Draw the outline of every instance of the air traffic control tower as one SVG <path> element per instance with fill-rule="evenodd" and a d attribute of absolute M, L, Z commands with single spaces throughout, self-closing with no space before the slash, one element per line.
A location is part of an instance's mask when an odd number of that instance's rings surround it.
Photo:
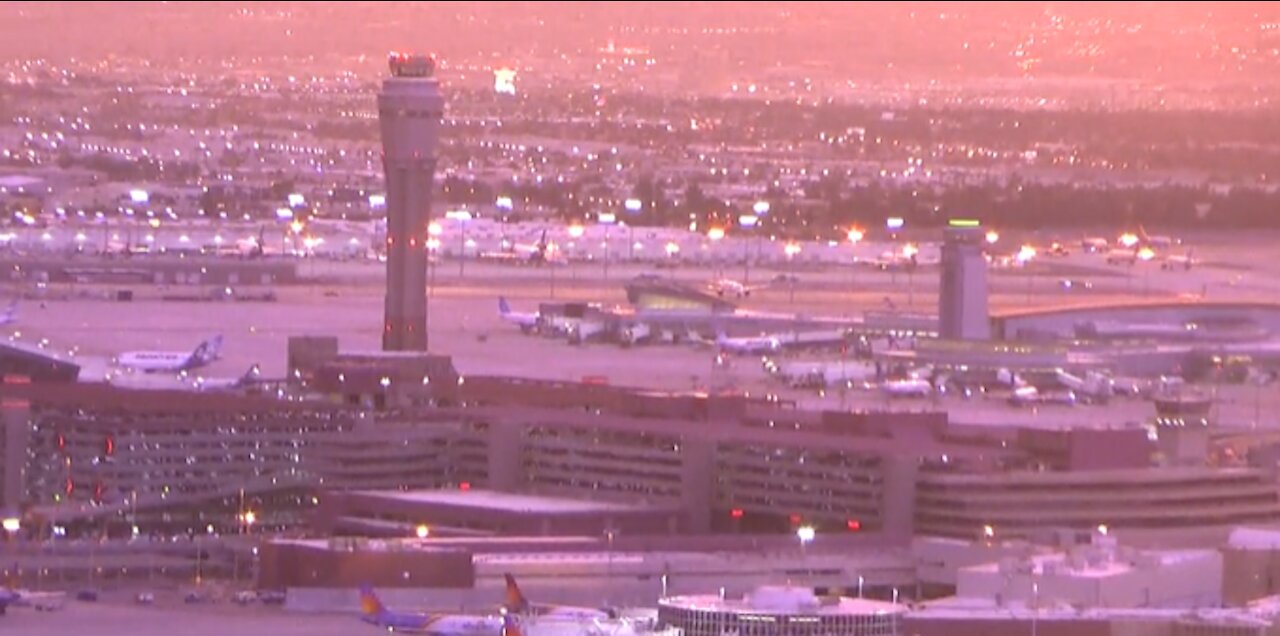
<path fill-rule="evenodd" d="M 990 340 L 990 320 L 988 310 L 987 264 L 983 251 L 985 234 L 977 221 L 953 220 L 945 230 L 941 258 L 941 280 L 939 302 L 939 336 L 944 339 L 969 340 Z"/>
<path fill-rule="evenodd" d="M 391 76 L 385 79 L 378 95 L 378 105 L 386 189 L 387 233 L 386 240 L 387 266 L 383 347 L 384 351 L 425 351 L 427 347 L 427 242 L 440 126 L 445 103 L 438 82 L 434 77 L 435 59 L 428 55 L 392 53 L 389 60 Z"/>

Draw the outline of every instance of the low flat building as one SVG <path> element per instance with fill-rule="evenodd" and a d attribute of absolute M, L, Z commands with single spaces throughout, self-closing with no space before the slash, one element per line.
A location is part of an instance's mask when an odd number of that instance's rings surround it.
<path fill-rule="evenodd" d="M 314 527 L 327 534 L 353 533 L 367 535 L 410 536 L 421 525 L 434 534 L 444 536 L 572 536 L 617 533 L 644 535 L 672 534 L 687 526 L 678 506 L 620 502 L 522 494 L 476 489 L 465 483 L 461 488 L 442 490 L 390 491 L 353 491 L 326 495 L 316 515 Z"/>

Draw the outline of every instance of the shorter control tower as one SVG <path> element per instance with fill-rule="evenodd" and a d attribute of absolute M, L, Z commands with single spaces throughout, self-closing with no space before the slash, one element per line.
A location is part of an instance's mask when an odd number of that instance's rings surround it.
<path fill-rule="evenodd" d="M 939 301 L 940 337 L 944 339 L 973 340 L 990 340 L 990 320 L 988 310 L 987 264 L 983 251 L 985 234 L 977 221 L 961 220 L 952 220 L 946 230 L 941 257 L 941 280 Z"/>
<path fill-rule="evenodd" d="M 427 347 L 427 241 L 431 210 L 440 123 L 443 115 L 444 101 L 438 82 L 434 77 L 435 59 L 428 55 L 392 53 L 389 60 L 391 76 L 385 79 L 377 98 L 381 133 L 386 191 L 387 228 L 386 246 L 387 262 L 383 350 L 388 351 L 425 351 Z"/>

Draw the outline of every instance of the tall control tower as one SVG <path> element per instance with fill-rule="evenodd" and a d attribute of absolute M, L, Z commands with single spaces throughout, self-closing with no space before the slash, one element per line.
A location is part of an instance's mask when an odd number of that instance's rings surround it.
<path fill-rule="evenodd" d="M 435 59 L 429 55 L 392 53 L 389 60 L 391 76 L 384 80 L 378 101 L 386 190 L 387 227 L 387 267 L 383 345 L 384 351 L 425 351 L 427 347 L 427 298 L 426 281 L 428 228 L 430 217 L 439 129 L 445 103 L 438 82 L 434 77 Z"/>
<path fill-rule="evenodd" d="M 986 340 L 990 338 L 990 321 L 988 310 L 987 264 L 983 252 L 984 234 L 977 221 L 953 220 L 946 229 L 941 259 L 942 271 L 939 301 L 940 335 L 943 339 Z"/>

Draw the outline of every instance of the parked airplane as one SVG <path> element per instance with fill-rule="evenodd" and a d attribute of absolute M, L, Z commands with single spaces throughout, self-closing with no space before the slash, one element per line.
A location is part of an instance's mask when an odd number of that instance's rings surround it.
<path fill-rule="evenodd" d="M 1009 403 L 1016 406 L 1023 406 L 1051 404 L 1069 406 L 1073 406 L 1077 403 L 1075 393 L 1071 391 L 1063 393 L 1043 393 L 1036 387 L 1032 385 L 1023 385 L 1015 388 L 1009 399 Z"/>
<path fill-rule="evenodd" d="M 117 361 L 119 366 L 148 373 L 161 372 L 174 372 L 193 369 L 202 367 L 218 359 L 223 337 L 218 335 L 203 342 L 190 353 L 172 352 L 152 352 L 146 351 L 126 352 L 119 355 Z"/>
<path fill-rule="evenodd" d="M 531 264 L 538 265 L 551 263 L 557 261 L 557 249 L 555 244 L 548 241 L 547 232 L 544 228 L 537 243 L 527 244 L 513 243 L 504 238 L 501 242 L 501 250 L 485 252 L 480 255 L 482 259 L 515 263 L 520 264 Z"/>
<path fill-rule="evenodd" d="M 751 354 L 773 352 L 780 348 L 780 339 L 775 336 L 767 335 L 752 337 L 728 337 L 723 332 L 719 332 L 714 343 L 721 350 L 732 353 L 741 354 Z"/>
<path fill-rule="evenodd" d="M 511 636 L 513 630 L 508 629 L 507 621 L 497 617 L 450 614 L 417 613 L 393 611 L 384 606 L 371 587 L 366 585 L 360 587 L 360 603 L 362 620 L 391 632 L 419 633 L 439 636 Z"/>
<path fill-rule="evenodd" d="M 1193 257 L 1192 251 L 1189 249 L 1185 255 L 1171 255 L 1166 257 L 1161 265 L 1161 269 L 1168 270 L 1179 269 L 1190 270 L 1197 261 Z"/>
<path fill-rule="evenodd" d="M 1146 231 L 1144 227 L 1140 225 L 1138 234 L 1141 244 L 1153 247 L 1169 247 L 1177 243 L 1172 237 L 1165 235 L 1149 235 Z"/>
<path fill-rule="evenodd" d="M 512 574 L 508 573 L 504 575 L 506 582 L 506 598 L 502 609 L 509 613 L 542 617 L 547 618 L 556 618 L 572 620 L 596 620 L 612 618 L 610 612 L 600 609 L 585 607 L 545 605 L 534 605 L 529 602 L 522 593 Z"/>
<path fill-rule="evenodd" d="M 16 322 L 17 299 L 13 299 L 3 312 L 0 312 L 0 326 L 10 324 Z"/>
<path fill-rule="evenodd" d="M 65 592 L 36 592 L 19 589 L 0 588 L 0 615 L 4 615 L 8 606 L 18 606 L 31 607 L 39 611 L 54 611 L 62 609 L 65 605 L 66 597 Z"/>
<path fill-rule="evenodd" d="M 1102 252 L 1108 249 L 1110 243 L 1106 238 L 1098 237 L 1084 237 L 1081 242 L 1081 248 L 1087 252 Z"/>
<path fill-rule="evenodd" d="M 767 287 L 767 285 L 762 285 L 750 286 L 738 281 L 731 279 L 723 278 L 709 282 L 705 287 L 710 291 L 721 297 L 730 296 L 741 298 L 750 296 L 751 292 L 757 289 L 761 289 Z"/>
<path fill-rule="evenodd" d="M 516 325 L 520 328 L 522 332 L 528 334 L 534 332 L 539 328 L 540 318 L 538 312 L 513 312 L 510 307 L 509 303 L 505 297 L 499 297 L 499 315 L 502 320 Z"/>
<path fill-rule="evenodd" d="M 880 385 L 881 391 L 890 397 L 917 398 L 928 397 L 934 390 L 933 385 L 926 379 L 915 377 L 886 381 Z"/>

